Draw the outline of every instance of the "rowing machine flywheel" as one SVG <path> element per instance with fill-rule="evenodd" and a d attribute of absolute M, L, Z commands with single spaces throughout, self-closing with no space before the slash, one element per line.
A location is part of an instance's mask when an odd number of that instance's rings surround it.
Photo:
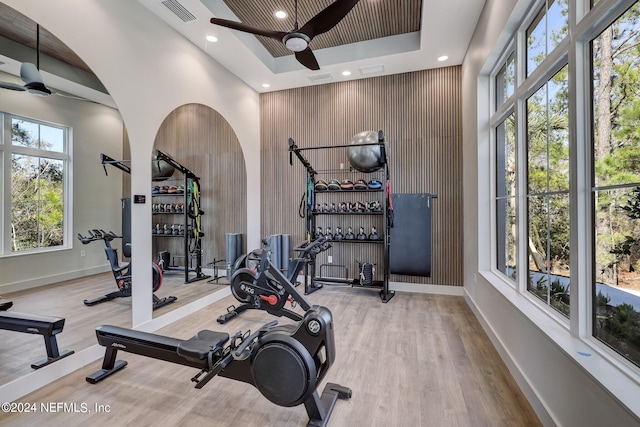
<path fill-rule="evenodd" d="M 298 341 L 289 336 L 273 330 L 261 338 L 261 345 L 254 357 L 252 364 L 252 374 L 256 388 L 271 402 L 281 406 L 290 407 L 298 405 L 304 402 L 316 388 L 317 376 L 317 370 L 313 359 L 305 347 Z"/>

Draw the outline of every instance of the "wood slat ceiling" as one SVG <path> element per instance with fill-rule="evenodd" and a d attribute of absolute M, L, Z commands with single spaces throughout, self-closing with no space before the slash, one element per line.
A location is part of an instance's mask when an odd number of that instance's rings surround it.
<path fill-rule="evenodd" d="M 371 0 L 361 0 L 341 22 L 331 30 L 314 38 L 310 46 L 315 50 L 419 31 L 421 27 L 422 0 L 395 0 L 391 1 Z M 261 28 L 282 31 L 292 31 L 294 24 L 294 0 L 269 0 L 257 2 L 253 0 L 224 0 L 227 5 L 243 23 Z M 0 2 L 0 36 L 34 49 L 36 48 L 36 23 L 8 6 Z M 40 32 L 40 52 L 86 71 L 91 72 L 90 68 L 66 45 L 42 26 Z M 334 1 L 332 0 L 298 0 L 298 22 L 301 26 Z M 292 54 L 282 43 L 266 37 L 256 36 L 272 56 L 280 57 Z M 279 19 L 274 16 L 276 10 L 285 10 L 290 15 L 284 19 Z"/>
<path fill-rule="evenodd" d="M 331 30 L 314 38 L 310 47 L 315 50 L 419 31 L 421 27 L 421 20 L 422 0 L 361 0 L 341 22 Z M 260 28 L 287 32 L 292 30 L 294 26 L 294 0 L 269 0 L 257 2 L 253 0 L 223 0 L 239 19 L 242 23 Z M 314 16 L 333 2 L 333 0 L 298 0 L 298 22 L 300 28 Z M 276 40 L 261 36 L 256 36 L 272 56 L 278 57 L 292 54 L 284 45 Z M 273 14 L 278 10 L 284 10 L 290 15 L 284 19 L 278 19 Z"/>
<path fill-rule="evenodd" d="M 31 48 L 35 50 L 37 37 L 36 22 L 19 13 L 3 3 L 0 3 L 0 36 Z M 40 26 L 40 52 L 88 72 L 92 72 L 88 66 L 64 43 L 44 28 Z M 36 57 L 34 57 L 32 62 L 36 64 Z"/>

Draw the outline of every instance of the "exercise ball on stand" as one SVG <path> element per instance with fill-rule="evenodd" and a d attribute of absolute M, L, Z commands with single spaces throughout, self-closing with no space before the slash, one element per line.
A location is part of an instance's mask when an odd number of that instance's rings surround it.
<path fill-rule="evenodd" d="M 370 173 L 379 170 L 384 164 L 384 160 L 378 138 L 378 132 L 374 131 L 365 131 L 357 134 L 353 137 L 350 144 L 357 145 L 347 149 L 348 159 L 351 166 L 358 171 L 365 173 Z M 359 145 L 361 144 L 368 144 L 366 145 Z"/>
<path fill-rule="evenodd" d="M 152 160 L 152 179 L 155 181 L 160 181 L 165 180 L 169 178 L 174 174 L 175 168 L 164 160 Z"/>

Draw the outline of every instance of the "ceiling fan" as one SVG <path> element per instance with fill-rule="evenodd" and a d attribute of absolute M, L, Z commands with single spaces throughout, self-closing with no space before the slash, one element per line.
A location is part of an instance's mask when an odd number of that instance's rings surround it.
<path fill-rule="evenodd" d="M 216 18 L 211 18 L 210 23 L 241 31 L 253 34 L 272 38 L 281 41 L 289 50 L 293 51 L 297 60 L 306 67 L 312 70 L 319 70 L 320 68 L 314 54 L 308 45 L 314 37 L 330 30 L 338 24 L 351 10 L 360 0 L 337 0 L 321 11 L 299 29 L 297 19 L 297 0 L 295 0 L 295 10 L 294 27 L 292 31 L 287 32 L 267 30 L 257 28 L 246 25 L 239 22 Z"/>
<path fill-rule="evenodd" d="M 8 82 L 0 82 L 0 88 L 17 91 L 26 91 L 35 95 L 45 97 L 53 94 L 69 98 L 88 101 L 84 98 L 73 96 L 51 91 L 45 84 L 39 70 L 40 58 L 40 27 L 37 23 L 37 38 L 36 49 L 37 55 L 36 60 L 36 64 L 25 62 L 21 64 L 20 71 L 20 76 L 25 84 L 23 87 L 17 84 Z"/>

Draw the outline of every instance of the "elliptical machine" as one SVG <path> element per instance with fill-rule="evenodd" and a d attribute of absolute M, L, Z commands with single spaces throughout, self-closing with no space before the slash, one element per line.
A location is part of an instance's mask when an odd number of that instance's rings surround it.
<path fill-rule="evenodd" d="M 104 249 L 116 282 L 118 290 L 90 300 L 84 300 L 84 305 L 91 306 L 118 298 L 131 296 L 132 286 L 132 263 L 122 266 L 119 265 L 117 250 L 111 247 L 111 241 L 117 238 L 123 238 L 111 231 L 107 232 L 103 230 L 96 229 L 88 231 L 88 238 L 78 233 L 77 237 L 84 245 L 99 240 L 104 240 Z M 154 293 L 162 286 L 162 270 L 157 264 L 152 263 L 153 278 L 152 289 Z M 160 298 L 153 294 L 153 310 L 172 303 L 178 299 L 174 296 Z"/>
<path fill-rule="evenodd" d="M 217 322 L 223 324 L 249 309 L 255 309 L 264 310 L 273 315 L 279 317 L 284 316 L 295 321 L 301 321 L 303 316 L 284 307 L 288 301 L 294 307 L 299 302 L 270 274 L 261 274 L 269 270 L 271 251 L 267 240 L 263 240 L 263 249 L 258 249 L 240 257 L 236 260 L 230 282 L 230 290 L 234 297 L 243 304 L 237 307 L 233 305 L 227 307 L 227 313 L 218 317 Z M 297 258 L 293 258 L 289 262 L 286 278 L 288 282 L 295 283 L 295 276 L 304 268 L 306 274 L 306 264 L 315 259 L 316 255 L 327 250 L 332 246 L 327 237 L 322 237 L 311 242 L 305 241 L 293 249 L 301 255 Z"/>
<path fill-rule="evenodd" d="M 326 383 L 321 396 L 317 389 L 335 360 L 336 355 L 333 319 L 330 310 L 324 306 L 311 305 L 290 280 L 267 259 L 257 279 L 267 278 L 272 284 L 276 283 L 297 302 L 305 312 L 297 323 L 278 326 L 276 321 L 265 324 L 255 332 L 237 333 L 230 337 L 228 333 L 205 330 L 200 331 L 192 338 L 184 340 L 113 326 L 101 326 L 96 329 L 98 343 L 106 348 L 102 368 L 85 378 L 89 383 L 94 384 L 124 368 L 128 362 L 117 359 L 118 350 L 195 368 L 200 370 L 191 380 L 196 383 L 196 388 L 200 389 L 217 375 L 250 384 L 271 402 L 284 407 L 291 407 L 303 404 L 310 419 L 307 426 L 326 426 L 337 399 L 351 399 L 352 389 L 333 383 Z"/>

